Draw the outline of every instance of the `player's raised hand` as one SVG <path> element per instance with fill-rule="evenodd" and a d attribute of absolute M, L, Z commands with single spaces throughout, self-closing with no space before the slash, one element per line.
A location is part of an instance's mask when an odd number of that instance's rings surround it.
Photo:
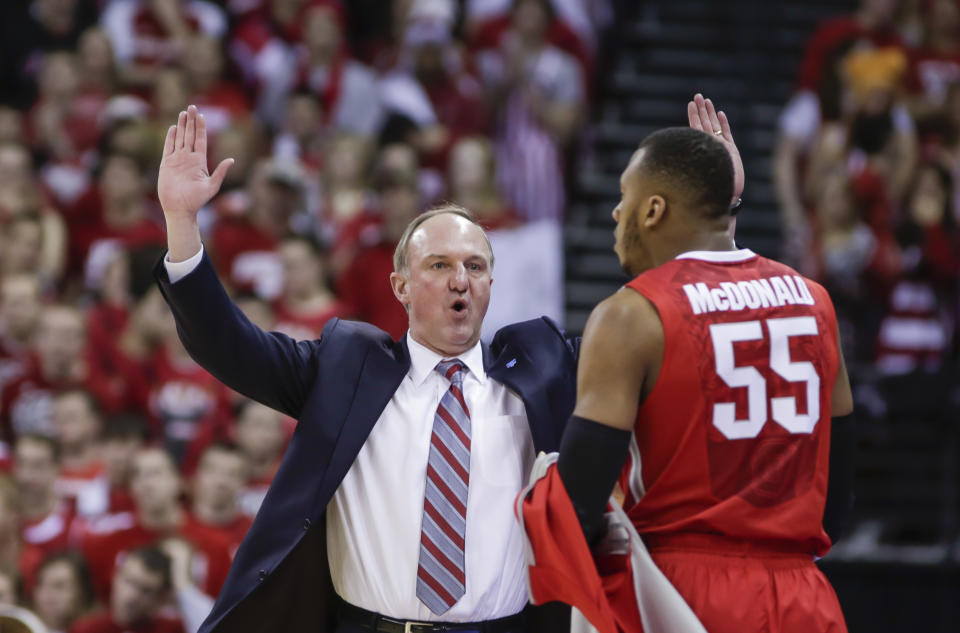
<path fill-rule="evenodd" d="M 177 124 L 168 129 L 158 176 L 158 196 L 165 215 L 168 220 L 195 215 L 218 191 L 229 168 L 234 162 L 232 158 L 224 159 L 211 174 L 207 167 L 207 140 L 206 125 L 203 115 L 199 114 L 196 107 L 191 104 L 186 111 L 180 113 Z"/>
<path fill-rule="evenodd" d="M 745 184 L 745 174 L 742 159 L 733 138 L 728 119 L 723 111 L 717 112 L 711 100 L 705 98 L 699 92 L 687 106 L 688 119 L 690 127 L 715 136 L 727 149 L 733 163 L 734 177 L 734 187 L 733 202 L 741 197 Z"/>

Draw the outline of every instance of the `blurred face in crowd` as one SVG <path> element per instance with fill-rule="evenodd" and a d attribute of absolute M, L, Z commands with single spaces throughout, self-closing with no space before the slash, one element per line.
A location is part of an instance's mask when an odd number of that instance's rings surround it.
<path fill-rule="evenodd" d="M 269 0 L 271 17 L 277 22 L 281 24 L 286 24 L 298 18 L 302 8 L 305 4 L 307 0 Z"/>
<path fill-rule="evenodd" d="M 550 0 L 519 0 L 514 4 L 512 25 L 524 39 L 534 40 L 543 39 L 549 25 L 549 14 L 543 4 Z"/>
<path fill-rule="evenodd" d="M 312 56 L 324 58 L 332 57 L 336 52 L 340 44 L 340 26 L 332 9 L 323 5 L 310 8 L 306 13 L 303 37 L 305 45 Z"/>
<path fill-rule="evenodd" d="M 307 139 L 316 135 L 320 128 L 320 118 L 321 114 L 318 100 L 312 95 L 297 94 L 291 96 L 287 102 L 285 126 L 289 133 L 299 139 Z"/>
<path fill-rule="evenodd" d="M 369 154 L 368 143 L 361 137 L 349 134 L 340 134 L 332 140 L 328 150 L 328 155 L 330 159 L 325 166 L 325 176 L 331 186 L 346 186 L 359 184 L 362 180 L 366 171 Z"/>
<path fill-rule="evenodd" d="M 3 278 L 0 282 L 0 315 L 5 333 L 18 341 L 27 341 L 36 328 L 40 315 L 40 311 L 42 306 L 40 288 L 36 276 L 25 274 L 18 274 Z"/>
<path fill-rule="evenodd" d="M 126 488 L 132 479 L 134 461 L 136 456 L 143 447 L 143 440 L 135 435 L 128 437 L 112 437 L 104 440 L 101 447 L 101 454 L 110 486 L 116 488 Z"/>
<path fill-rule="evenodd" d="M 271 162 L 262 160 L 255 168 L 248 186 L 251 199 L 250 217 L 254 224 L 276 235 L 282 235 L 288 232 L 291 217 L 300 204 L 300 196 L 298 191 L 277 181 L 271 174 Z"/>
<path fill-rule="evenodd" d="M 287 240 L 279 247 L 279 255 L 284 271 L 284 289 L 287 294 L 296 297 L 304 297 L 324 287 L 323 278 L 323 267 L 320 256 L 305 242 L 298 240 Z"/>
<path fill-rule="evenodd" d="M 236 305 L 247 318 L 261 329 L 269 331 L 273 328 L 275 321 L 273 312 L 271 306 L 265 301 L 254 295 L 246 295 L 248 296 L 238 297 L 235 301 Z"/>
<path fill-rule="evenodd" d="M 131 491 L 138 509 L 148 512 L 162 512 L 177 504 L 181 489 L 181 481 L 176 467 L 169 456 L 160 449 L 147 449 L 140 452 L 135 458 L 133 464 L 133 476 L 131 482 Z"/>
<path fill-rule="evenodd" d="M 13 540 L 19 542 L 20 536 L 20 511 L 18 505 L 18 492 L 15 482 L 4 476 L 0 480 L 0 545 L 5 547 Z"/>
<path fill-rule="evenodd" d="M 23 117 L 19 111 L 14 108 L 5 106 L 0 106 L 0 144 L 21 144 L 23 140 Z"/>
<path fill-rule="evenodd" d="M 101 28 L 93 27 L 87 29 L 81 37 L 78 47 L 79 63 L 85 78 L 109 78 L 113 70 L 113 53 L 111 43 L 105 32 Z"/>
<path fill-rule="evenodd" d="M 428 218 L 412 233 L 407 250 L 408 269 L 392 273 L 391 280 L 395 295 L 408 311 L 411 336 L 420 343 L 445 356 L 456 355 L 470 348 L 479 340 L 482 323 L 488 307 L 492 282 L 492 254 L 480 228 L 465 218 L 447 213 Z"/>
<path fill-rule="evenodd" d="M 189 42 L 184 59 L 184 67 L 188 79 L 195 90 L 201 90 L 209 88 L 217 83 L 223 69 L 223 56 L 221 52 L 219 41 L 215 38 L 207 36 L 195 36 Z"/>
<path fill-rule="evenodd" d="M 175 330 L 175 323 L 172 323 L 172 315 L 169 308 L 157 287 L 151 286 L 149 290 L 142 296 L 135 306 L 131 322 L 138 336 L 143 338 L 146 343 L 155 344 L 169 337 L 171 329 Z"/>
<path fill-rule="evenodd" d="M 908 208 L 911 218 L 919 227 L 932 227 L 942 224 L 950 206 L 949 193 L 946 182 L 946 178 L 933 166 L 924 166 L 917 171 L 914 182 L 914 186 L 909 199 Z"/>
<path fill-rule="evenodd" d="M 451 189 L 456 196 L 460 192 L 480 190 L 485 189 L 492 185 L 492 171 L 490 167 L 491 159 L 489 148 L 485 142 L 479 139 L 465 139 L 458 142 L 452 149 L 450 159 L 450 179 Z"/>
<path fill-rule="evenodd" d="M 866 19 L 871 27 L 887 26 L 893 21 L 900 6 L 901 0 L 861 0 L 860 14 Z"/>
<path fill-rule="evenodd" d="M 35 342 L 35 348 L 40 358 L 41 368 L 45 376 L 52 379 L 59 380 L 70 378 L 77 363 L 81 361 L 86 343 L 85 325 L 82 314 L 74 308 L 63 306 L 55 306 L 44 310 L 40 320 Z"/>
<path fill-rule="evenodd" d="M 52 416 L 61 446 L 65 448 L 86 446 L 95 441 L 99 433 L 101 424 L 99 417 L 90 400 L 84 393 L 77 391 L 70 391 L 60 395 L 54 400 Z"/>
<path fill-rule="evenodd" d="M 223 187 L 224 191 L 232 188 L 241 187 L 246 181 L 251 165 L 254 142 L 249 132 L 245 129 L 234 124 L 219 131 L 214 138 L 210 139 L 208 147 L 211 151 L 211 159 L 208 164 L 216 165 L 226 158 L 233 158 L 235 162 L 233 167 L 228 171 Z"/>
<path fill-rule="evenodd" d="M 15 605 L 17 601 L 15 579 L 6 572 L 4 571 L 0 571 L 0 605 Z"/>
<path fill-rule="evenodd" d="M 60 101 L 72 98 L 76 92 L 79 82 L 79 78 L 76 58 L 71 53 L 59 52 L 57 53 L 50 53 L 46 55 L 38 81 L 38 90 L 43 98 Z"/>
<path fill-rule="evenodd" d="M 8 144 L 0 146 L 0 219 L 12 217 L 24 212 L 36 210 L 36 193 L 34 185 L 33 172 L 30 156 L 26 148 L 18 144 Z M 6 234 L 10 229 L 5 229 Z"/>
<path fill-rule="evenodd" d="M 235 437 L 237 444 L 246 455 L 254 462 L 261 462 L 278 457 L 285 441 L 280 414 L 272 409 L 258 403 L 251 402 L 243 409 L 236 422 Z"/>
<path fill-rule="evenodd" d="M 168 68 L 158 72 L 155 77 L 152 98 L 158 120 L 175 120 L 179 112 L 187 107 L 187 101 L 189 97 L 186 78 L 181 70 L 173 68 Z"/>
<path fill-rule="evenodd" d="M 822 175 L 822 183 L 819 195 L 817 199 L 817 212 L 824 231 L 849 229 L 858 222 L 856 203 L 849 179 L 844 169 L 835 169 Z"/>
<path fill-rule="evenodd" d="M 200 462 L 194 478 L 194 496 L 196 504 L 220 513 L 227 512 L 235 508 L 238 497 L 246 482 L 247 463 L 244 457 L 238 452 L 226 450 L 215 446 L 206 452 Z"/>
<path fill-rule="evenodd" d="M 14 218 L 3 227 L 0 242 L 0 270 L 6 274 L 25 274 L 34 273 L 37 269 L 43 242 L 43 231 L 39 217 L 28 215 L 22 215 Z"/>
<path fill-rule="evenodd" d="M 111 595 L 111 613 L 115 622 L 122 626 L 127 626 L 150 618 L 163 602 L 166 595 L 163 584 L 163 574 L 149 570 L 140 559 L 134 556 L 128 556 L 116 571 L 113 579 Z"/>
<path fill-rule="evenodd" d="M 59 469 L 52 447 L 48 444 L 26 435 L 18 441 L 15 448 L 13 474 L 23 500 L 48 500 L 53 492 Z"/>
<path fill-rule="evenodd" d="M 80 613 L 83 607 L 81 586 L 75 568 L 65 560 L 59 560 L 45 566 L 38 574 L 35 585 L 33 606 L 36 613 L 51 630 L 65 630 Z"/>
<path fill-rule="evenodd" d="M 99 179 L 99 187 L 105 201 L 109 204 L 125 205 L 139 200 L 142 196 L 143 187 L 141 179 L 141 172 L 139 166 L 134 159 L 122 154 L 113 154 L 107 158 Z"/>
<path fill-rule="evenodd" d="M 445 66 L 445 52 L 444 45 L 439 42 L 427 42 L 418 47 L 415 58 L 415 73 L 418 79 L 426 85 L 429 85 L 441 82 L 445 79 L 447 74 Z"/>

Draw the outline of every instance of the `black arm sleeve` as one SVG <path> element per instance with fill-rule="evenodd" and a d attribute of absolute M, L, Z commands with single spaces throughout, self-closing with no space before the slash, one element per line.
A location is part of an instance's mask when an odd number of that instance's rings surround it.
<path fill-rule="evenodd" d="M 587 540 L 591 544 L 602 535 L 604 511 L 608 500 L 624 464 L 629 448 L 631 433 L 573 415 L 568 423 L 563 435 L 557 465 L 559 474 L 573 505 Z"/>
<path fill-rule="evenodd" d="M 855 496 L 854 490 L 855 467 L 857 444 L 857 432 L 855 414 L 851 413 L 847 415 L 832 418 L 831 427 L 831 440 L 829 466 L 829 477 L 826 504 L 823 519 L 823 527 L 833 543 L 844 536 L 851 520 Z"/>

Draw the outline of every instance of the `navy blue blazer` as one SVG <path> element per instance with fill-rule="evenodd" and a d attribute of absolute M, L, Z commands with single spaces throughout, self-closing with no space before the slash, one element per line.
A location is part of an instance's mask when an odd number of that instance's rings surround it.
<path fill-rule="evenodd" d="M 227 578 L 201 633 L 245 631 L 330 631 L 333 601 L 326 555 L 325 510 L 380 415 L 411 366 L 405 338 L 396 343 L 386 332 L 366 323 L 333 319 L 324 327 L 320 340 L 298 342 L 280 333 L 265 333 L 249 321 L 228 297 L 206 255 L 198 268 L 173 285 L 160 261 L 154 274 L 175 318 L 181 340 L 193 358 L 228 387 L 299 420 L 292 439 L 256 519 L 239 548 Z M 499 331 L 490 346 L 483 345 L 484 366 L 489 376 L 511 388 L 523 401 L 536 451 L 558 451 L 563 427 L 575 404 L 578 339 L 568 339 L 550 319 L 541 318 L 509 326 Z"/>

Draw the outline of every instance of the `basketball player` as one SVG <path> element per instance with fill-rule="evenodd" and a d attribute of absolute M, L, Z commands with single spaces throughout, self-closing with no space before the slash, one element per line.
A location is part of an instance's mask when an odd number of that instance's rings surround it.
<path fill-rule="evenodd" d="M 624 510 L 658 566 L 710 633 L 844 632 L 846 626 L 834 591 L 813 561 L 832 545 L 823 524 L 826 499 L 848 499 L 847 491 L 832 488 L 843 478 L 828 479 L 832 430 L 852 436 L 852 395 L 839 348 L 835 312 L 825 289 L 784 265 L 736 247 L 729 231 L 733 175 L 729 153 L 711 134 L 689 128 L 669 128 L 645 138 L 621 177 L 622 199 L 614 211 L 617 258 L 634 280 L 596 307 L 585 328 L 578 371 L 577 406 L 564 434 L 556 470 L 589 544 L 603 536 L 607 499 L 618 478 L 625 492 Z M 558 561 L 548 561 L 548 550 L 574 564 L 574 549 L 560 547 L 562 527 L 539 534 L 524 510 L 535 561 L 530 578 L 534 597 L 545 595 L 542 584 L 564 584 L 549 574 Z M 637 629 L 635 592 L 627 605 L 608 597 L 619 630 Z M 575 593 L 553 586 L 553 599 Z M 588 614 L 592 605 L 573 603 Z"/>

